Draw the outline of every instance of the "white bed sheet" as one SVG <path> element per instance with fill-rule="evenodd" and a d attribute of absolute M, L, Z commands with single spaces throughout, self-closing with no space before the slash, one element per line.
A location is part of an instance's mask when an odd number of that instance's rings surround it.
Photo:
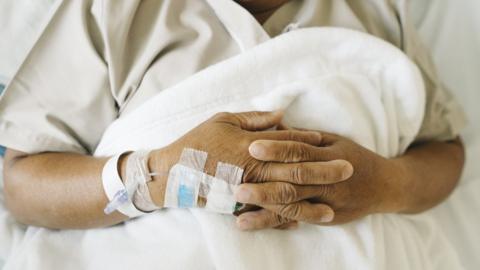
<path fill-rule="evenodd" d="M 425 43 L 431 50 L 440 75 L 443 80 L 462 104 L 469 120 L 469 124 L 462 135 L 467 151 L 466 164 L 462 179 L 457 189 L 447 201 L 432 211 L 444 230 L 446 235 L 455 246 L 459 256 L 466 269 L 480 269 L 480 263 L 480 205 L 480 196 L 476 193 L 480 192 L 480 130 L 480 75 L 480 18 L 477 14 L 480 10 L 480 1 L 474 0 L 437 0 L 435 1 L 412 1 L 412 11 L 416 19 L 421 36 Z M 425 2 L 428 2 L 428 6 L 424 6 Z"/>
<path fill-rule="evenodd" d="M 441 76 L 463 105 L 469 119 L 470 123 L 463 135 L 464 140 L 467 147 L 467 164 L 461 182 L 452 196 L 445 202 L 431 211 L 443 228 L 446 235 L 454 245 L 466 269 L 478 269 L 480 265 L 480 235 L 477 231 L 480 226 L 480 197 L 476 195 L 480 188 L 480 166 L 476 166 L 480 157 L 480 108 L 477 104 L 480 100 L 480 33 L 480 18 L 476 14 L 480 9 L 480 1 L 470 0 L 437 0 L 435 1 L 412 1 L 412 10 L 424 42 L 430 47 Z M 0 56 L 3 63 L 0 76 L 11 77 L 21 60 L 19 55 L 24 54 L 35 38 L 36 33 L 33 28 L 46 12 L 52 1 L 32 1 L 43 6 L 38 6 L 36 14 L 32 13 L 32 6 L 25 11 L 26 15 L 16 18 L 17 22 L 21 23 L 9 29 L 0 26 L 0 34 L 13 34 L 12 29 L 23 29 L 28 29 L 28 35 L 18 39 L 12 44 L 0 46 Z M 0 268 L 1 266 L 1 256 L 8 253 L 3 246 L 9 239 L 0 239 Z M 26 3 L 30 1 L 6 0 L 1 2 L 0 6 L 8 6 L 12 7 L 12 3 Z M 16 21 L 9 19 L 4 8 L 0 13 L 0 21 L 11 23 Z M 20 14 L 18 4 L 11 14 Z M 0 193 L 0 203 L 4 202 L 3 197 Z M 23 17 L 28 19 L 22 22 Z"/>

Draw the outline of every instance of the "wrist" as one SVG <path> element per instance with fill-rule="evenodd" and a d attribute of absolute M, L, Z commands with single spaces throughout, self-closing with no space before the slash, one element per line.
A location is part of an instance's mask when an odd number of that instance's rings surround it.
<path fill-rule="evenodd" d="M 154 203 L 159 207 L 163 207 L 167 181 L 170 168 L 174 165 L 174 161 L 172 161 L 172 156 L 169 152 L 167 148 L 161 148 L 150 152 L 148 160 L 148 168 L 150 172 L 154 174 L 152 177 L 152 181 L 147 184 L 149 188 L 151 197 Z"/>
<path fill-rule="evenodd" d="M 411 173 L 406 165 L 404 160 L 400 158 L 394 158 L 392 159 L 387 159 L 384 168 L 381 172 L 381 176 L 382 182 L 386 184 L 382 187 L 383 191 L 382 202 L 382 208 L 381 212 L 386 213 L 399 213 L 404 212 L 408 209 L 411 199 L 410 200 L 411 192 L 411 182 L 412 180 Z"/>

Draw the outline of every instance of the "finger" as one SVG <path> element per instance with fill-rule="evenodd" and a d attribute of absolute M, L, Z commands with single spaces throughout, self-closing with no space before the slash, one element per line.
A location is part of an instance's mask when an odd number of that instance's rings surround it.
<path fill-rule="evenodd" d="M 236 223 L 238 228 L 242 230 L 256 230 L 276 227 L 292 222 L 292 220 L 285 218 L 265 209 L 262 209 L 257 211 L 249 212 L 244 213 L 237 218 Z"/>
<path fill-rule="evenodd" d="M 277 126 L 277 130 L 291 130 L 292 128 L 283 122 L 279 123 Z"/>
<path fill-rule="evenodd" d="M 319 132 L 315 131 L 286 130 L 276 130 L 274 131 L 265 131 L 257 132 L 253 135 L 258 139 L 256 140 L 261 142 L 264 141 L 286 141 L 299 142 L 310 145 L 321 145 L 322 141 L 322 136 Z"/>
<path fill-rule="evenodd" d="M 335 134 L 326 132 L 322 132 L 323 137 L 322 144 L 324 146 L 332 145 L 345 138 Z"/>
<path fill-rule="evenodd" d="M 311 203 L 307 201 L 301 201 L 296 203 L 288 204 L 282 204 L 262 205 L 263 209 L 269 210 L 276 213 L 284 218 L 289 219 L 301 221 L 309 223 L 318 224 L 324 224 L 329 223 L 333 221 L 335 216 L 333 209 L 327 205 L 323 204 Z"/>
<path fill-rule="evenodd" d="M 349 179 L 353 173 L 353 166 L 348 161 L 342 160 L 331 160 L 333 161 L 319 162 L 282 163 L 268 163 L 263 166 L 261 171 L 256 179 L 252 180 L 256 182 L 286 182 L 298 185 L 324 185 L 338 183 Z"/>
<path fill-rule="evenodd" d="M 256 159 L 264 161 L 287 162 L 316 161 L 328 161 L 338 158 L 330 147 L 319 147 L 307 142 L 296 141 L 292 140 L 256 140 L 250 144 L 249 149 L 250 155 Z M 295 131 L 305 133 L 304 131 Z"/>
<path fill-rule="evenodd" d="M 237 202 L 257 205 L 270 204 L 285 204 L 299 201 L 310 198 L 321 196 L 327 193 L 328 186 L 298 186 L 283 182 L 266 182 L 268 183 L 254 184 L 250 184 L 248 183 L 237 186 L 234 195 Z"/>
<path fill-rule="evenodd" d="M 255 131 L 260 130 L 264 130 L 269 129 L 274 127 L 280 123 L 283 117 L 283 111 L 264 112 L 256 111 L 250 111 L 252 112 L 234 113 L 229 113 L 225 112 L 216 114 L 213 119 L 216 121 L 224 121 L 235 125 L 245 130 Z"/>

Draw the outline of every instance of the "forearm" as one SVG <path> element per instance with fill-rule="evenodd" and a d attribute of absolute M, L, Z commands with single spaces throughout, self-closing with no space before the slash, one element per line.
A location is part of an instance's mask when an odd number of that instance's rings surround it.
<path fill-rule="evenodd" d="M 125 220 L 125 216 L 117 212 L 107 215 L 103 211 L 108 201 L 103 189 L 101 177 L 103 167 L 107 160 L 106 158 L 96 158 L 83 155 L 64 153 L 46 153 L 28 156 L 12 157 L 12 151 L 7 151 L 5 167 L 5 193 L 7 206 L 18 221 L 26 224 L 60 229 L 73 228 L 88 228 L 106 226 L 116 224 Z"/>
<path fill-rule="evenodd" d="M 450 142 L 429 142 L 411 147 L 404 155 L 393 160 L 400 168 L 401 174 L 400 181 L 402 181 L 403 189 L 405 197 L 402 212 L 407 213 L 418 213 L 433 207 L 448 197 L 455 187 L 460 178 L 464 163 L 464 149 L 461 141 L 458 139 Z"/>

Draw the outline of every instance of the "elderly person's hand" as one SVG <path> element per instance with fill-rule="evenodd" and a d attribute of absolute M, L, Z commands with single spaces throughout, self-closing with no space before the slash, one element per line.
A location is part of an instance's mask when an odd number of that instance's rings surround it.
<path fill-rule="evenodd" d="M 298 171 L 298 167 L 311 167 L 311 172 L 317 177 L 337 181 L 345 179 L 344 174 L 332 175 L 331 171 L 325 170 L 323 162 L 294 163 L 290 164 L 272 163 L 256 159 L 250 155 L 249 148 L 250 144 L 256 140 L 293 141 L 309 144 L 320 144 L 322 138 L 317 132 L 300 130 L 270 130 L 280 124 L 283 114 L 282 112 L 245 112 L 243 113 L 219 113 L 190 131 L 173 143 L 161 149 L 152 151 L 150 155 L 149 166 L 152 171 L 159 172 L 168 172 L 173 165 L 177 163 L 184 148 L 191 148 L 207 152 L 208 158 L 205 167 L 205 172 L 211 175 L 215 175 L 216 166 L 218 162 L 233 164 L 244 169 L 243 182 L 265 181 L 271 180 L 270 176 L 277 176 L 275 180 L 288 181 L 291 175 Z M 159 207 L 163 206 L 167 174 L 158 174 L 149 185 L 153 200 Z M 344 161 L 336 161 L 328 165 L 334 172 L 350 164 Z M 199 203 L 203 205 L 204 201 L 200 199 Z"/>
<path fill-rule="evenodd" d="M 402 171 L 395 163 L 370 151 L 350 140 L 333 134 L 322 133 L 322 143 L 317 146 L 299 142 L 285 141 L 259 140 L 252 143 L 249 149 L 251 155 L 259 160 L 272 162 L 270 166 L 280 166 L 277 164 L 294 164 L 299 161 L 302 166 L 297 166 L 287 174 L 269 175 L 263 178 L 270 180 L 262 183 L 246 183 L 239 186 L 236 191 L 236 199 L 240 202 L 259 206 L 264 209 L 243 213 L 237 219 L 237 225 L 243 230 L 261 229 L 271 227 L 290 228 L 295 226 L 296 221 L 318 224 L 338 224 L 348 222 L 373 213 L 392 212 L 401 211 L 404 204 L 402 195 L 406 189 L 405 185 L 397 180 Z M 353 164 L 354 171 L 350 178 L 353 169 L 348 167 L 330 166 L 338 160 L 345 160 Z M 347 180 L 338 182 L 337 174 L 343 174 Z M 317 173 L 323 171 L 322 175 Z"/>

